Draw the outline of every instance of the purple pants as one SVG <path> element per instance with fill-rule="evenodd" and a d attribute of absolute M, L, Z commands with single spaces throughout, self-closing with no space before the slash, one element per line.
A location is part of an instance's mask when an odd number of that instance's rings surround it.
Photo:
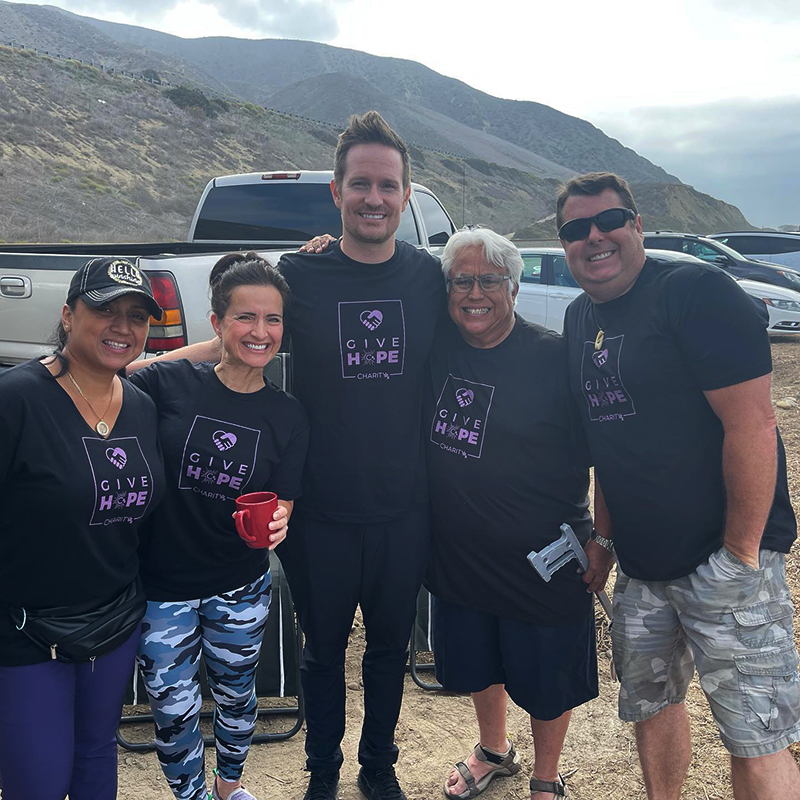
<path fill-rule="evenodd" d="M 113 800 L 117 793 L 117 751 L 115 732 L 119 723 L 124 692 L 132 673 L 139 634 L 138 628 L 128 641 L 107 655 L 96 659 L 94 663 L 68 664 L 53 660 L 28 666 L 0 667 L 0 777 L 3 800 L 63 800 L 68 793 L 70 800 Z"/>

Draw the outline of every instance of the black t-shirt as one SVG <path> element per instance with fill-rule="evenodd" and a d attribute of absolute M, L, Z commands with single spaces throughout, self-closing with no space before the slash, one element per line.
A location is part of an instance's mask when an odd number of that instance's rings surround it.
<path fill-rule="evenodd" d="M 31 608 L 61 607 L 104 603 L 125 589 L 138 575 L 139 526 L 162 498 L 164 478 L 160 452 L 156 437 L 156 413 L 151 399 L 123 380 L 123 404 L 110 436 L 104 440 L 85 421 L 70 398 L 39 360 L 23 364 L 0 374 L 0 665 L 34 664 L 49 658 L 14 628 L 2 604 Z"/>
<path fill-rule="evenodd" d="M 567 376 L 566 345 L 561 336 L 517 317 L 514 329 L 498 346 L 488 349 L 471 348 L 449 321 L 442 325 L 431 358 L 431 386 L 425 402 L 425 429 L 433 523 L 433 546 L 426 583 L 437 597 L 504 617 L 546 626 L 576 625 L 590 613 L 591 600 L 574 561 L 560 569 L 547 584 L 525 560 L 531 550 L 538 551 L 561 537 L 560 524 L 569 523 L 583 544 L 592 530 L 588 507 L 588 457 L 580 422 L 572 412 Z"/>
<path fill-rule="evenodd" d="M 738 287 L 724 272 L 712 266 L 648 259 L 631 291 L 612 301 L 595 305 L 583 294 L 567 310 L 564 333 L 568 340 L 571 386 L 584 423 L 592 457 L 611 516 L 616 551 L 624 573 L 645 580 L 670 580 L 686 575 L 721 545 L 725 512 L 725 494 L 722 469 L 723 427 L 702 392 L 739 384 L 771 372 L 771 354 L 766 328 L 766 309 Z M 783 446 L 779 441 L 779 468 L 774 505 L 761 542 L 763 547 L 787 553 L 797 531 L 789 499 Z M 594 340 L 600 327 L 606 334 L 600 351 L 595 351 Z"/>
<path fill-rule="evenodd" d="M 237 533 L 232 517 L 238 495 L 269 490 L 285 501 L 298 498 L 308 436 L 307 416 L 297 400 L 270 383 L 255 393 L 241 393 L 230 390 L 218 378 L 211 363 L 195 364 L 182 361 L 160 362 L 133 373 L 129 378 L 154 400 L 158 414 L 158 428 L 167 479 L 164 499 L 146 527 L 141 556 L 142 579 L 149 599 L 164 601 L 203 598 L 229 591 L 252 582 L 269 570 L 268 549 L 250 549 Z"/>
<path fill-rule="evenodd" d="M 421 419 L 425 367 L 437 322 L 445 307 L 444 283 L 438 259 L 399 241 L 392 259 L 378 264 L 359 263 L 343 254 L 338 241 L 322 254 L 289 254 L 278 263 L 294 294 L 287 319 L 292 343 L 293 390 L 308 412 L 312 429 L 299 511 L 311 517 L 339 522 L 367 523 L 394 519 L 412 506 L 427 501 Z"/>

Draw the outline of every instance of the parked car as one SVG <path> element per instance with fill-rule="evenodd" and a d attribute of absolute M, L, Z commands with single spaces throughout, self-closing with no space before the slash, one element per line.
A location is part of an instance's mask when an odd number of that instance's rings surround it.
<path fill-rule="evenodd" d="M 515 308 L 522 317 L 561 333 L 563 329 L 564 315 L 568 304 L 582 292 L 572 277 L 567 267 L 564 250 L 555 247 L 519 248 L 525 265 Z M 780 335 L 800 333 L 800 291 L 748 279 L 736 279 L 744 291 L 767 305 L 770 319 L 768 329 L 769 335 Z M 663 261 L 688 261 L 705 262 L 689 254 L 668 250 L 646 249 L 647 256 Z"/>
<path fill-rule="evenodd" d="M 736 231 L 710 234 L 706 237 L 715 240 L 727 245 L 743 255 L 749 258 L 787 266 L 800 272 L 800 233 L 786 232 L 747 231 L 743 232 Z"/>
<path fill-rule="evenodd" d="M 720 241 L 692 234 L 669 232 L 645 232 L 644 237 L 645 247 L 680 252 L 694 256 L 706 262 L 714 263 L 735 277 L 765 282 L 792 289 L 800 290 L 800 272 L 748 258 Z"/>

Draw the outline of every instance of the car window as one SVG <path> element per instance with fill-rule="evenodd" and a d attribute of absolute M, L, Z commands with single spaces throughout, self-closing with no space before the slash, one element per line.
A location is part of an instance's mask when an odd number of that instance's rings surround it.
<path fill-rule="evenodd" d="M 401 216 L 400 224 L 395 234 L 395 238 L 400 241 L 403 241 L 416 246 L 420 244 L 420 241 L 412 210 L 411 203 L 407 205 Z"/>
<path fill-rule="evenodd" d="M 800 252 L 800 235 L 796 238 L 780 238 L 776 237 L 772 240 L 775 245 L 772 250 L 766 252 L 781 253 L 791 253 Z"/>
<path fill-rule="evenodd" d="M 572 276 L 568 268 L 565 256 L 553 256 L 553 262 L 554 284 L 557 286 L 578 288 L 578 285 Z"/>
<path fill-rule="evenodd" d="M 416 197 L 427 229 L 429 245 L 445 245 L 454 231 L 452 224 L 445 211 L 434 197 L 424 192 L 416 191 Z"/>
<path fill-rule="evenodd" d="M 689 240 L 684 242 L 684 245 L 688 246 L 688 249 L 684 249 L 684 252 L 687 252 L 705 261 L 713 262 L 722 255 L 721 252 L 706 244 L 698 241 Z"/>
<path fill-rule="evenodd" d="M 765 255 L 771 252 L 763 237 L 762 239 L 752 236 L 731 236 L 717 239 L 719 241 L 740 253 L 747 256 L 757 254 Z"/>
<path fill-rule="evenodd" d="M 527 283 L 541 283 L 541 274 L 543 257 L 541 255 L 523 254 L 523 272 L 521 278 L 522 282 Z"/>
<path fill-rule="evenodd" d="M 661 237 L 646 237 L 644 241 L 644 246 L 649 248 L 678 251 L 679 252 L 684 251 L 683 249 L 681 240 L 677 238 Z"/>

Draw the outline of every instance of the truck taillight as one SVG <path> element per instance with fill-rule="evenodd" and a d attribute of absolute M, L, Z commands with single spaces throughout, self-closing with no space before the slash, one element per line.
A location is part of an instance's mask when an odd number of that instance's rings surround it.
<path fill-rule="evenodd" d="M 169 272 L 151 271 L 147 270 L 152 285 L 154 297 L 164 312 L 160 320 L 151 319 L 149 335 L 145 348 L 145 352 L 153 352 L 175 350 L 187 344 L 186 328 L 184 322 L 182 306 L 174 276 Z"/>

